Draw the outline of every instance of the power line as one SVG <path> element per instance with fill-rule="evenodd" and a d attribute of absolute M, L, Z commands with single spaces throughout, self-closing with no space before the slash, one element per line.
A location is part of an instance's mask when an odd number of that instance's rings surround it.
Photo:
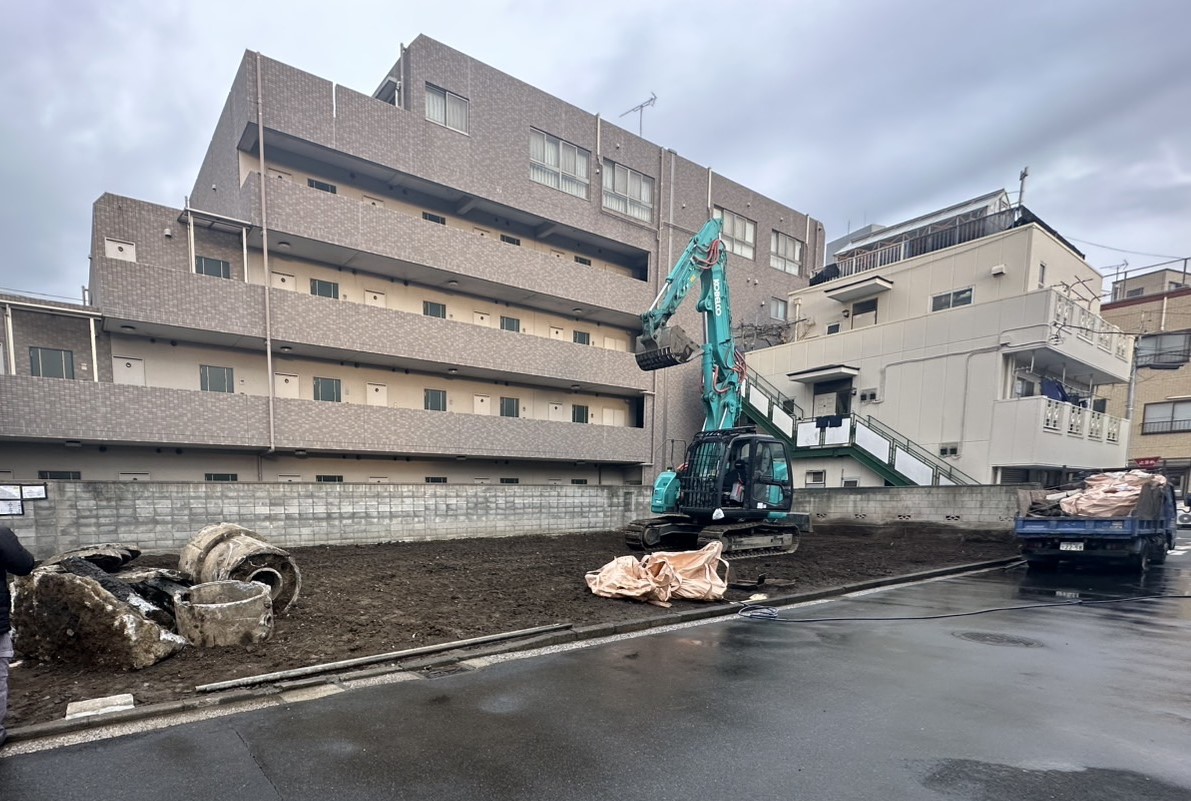
<path fill-rule="evenodd" d="M 1189 257 L 1177 256 L 1171 256 L 1164 254 L 1157 254 L 1117 248 L 1069 236 L 1065 236 L 1069 240 L 1107 250 L 1134 255 L 1140 255 L 1150 257 L 1168 259 L 1175 261 L 1179 261 Z"/>

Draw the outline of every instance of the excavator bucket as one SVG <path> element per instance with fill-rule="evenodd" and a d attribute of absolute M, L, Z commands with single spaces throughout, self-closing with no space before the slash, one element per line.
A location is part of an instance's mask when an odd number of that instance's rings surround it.
<path fill-rule="evenodd" d="M 663 327 L 654 339 L 643 335 L 636 340 L 635 353 L 636 361 L 642 370 L 651 371 L 674 366 L 687 362 L 699 351 L 699 347 L 679 326 Z"/>

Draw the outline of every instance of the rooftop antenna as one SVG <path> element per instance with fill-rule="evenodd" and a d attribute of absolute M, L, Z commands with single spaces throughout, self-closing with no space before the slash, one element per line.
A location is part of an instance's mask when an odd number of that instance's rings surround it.
<path fill-rule="evenodd" d="M 1021 171 L 1019 177 L 1019 192 L 1018 205 L 1019 207 L 1023 206 L 1025 181 L 1029 174 L 1028 164 Z"/>
<path fill-rule="evenodd" d="M 637 111 L 639 115 L 639 128 L 638 135 L 643 137 L 643 113 L 645 108 L 654 105 L 657 99 L 656 94 L 651 91 L 651 97 L 647 100 L 628 110 L 620 115 L 621 118 Z"/>

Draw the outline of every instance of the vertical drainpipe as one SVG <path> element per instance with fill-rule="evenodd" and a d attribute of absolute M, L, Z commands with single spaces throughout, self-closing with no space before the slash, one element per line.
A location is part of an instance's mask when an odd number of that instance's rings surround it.
<path fill-rule="evenodd" d="M 244 226 L 241 232 L 242 256 L 242 260 L 243 278 L 245 284 L 249 283 L 249 271 L 248 250 L 247 235 L 248 227 Z"/>
<path fill-rule="evenodd" d="M 190 272 L 194 272 L 196 267 L 196 258 L 193 217 L 188 195 L 185 200 L 187 219 L 188 241 L 189 267 Z"/>
<path fill-rule="evenodd" d="M 15 345 L 13 340 L 14 334 L 14 329 L 12 319 L 12 309 L 10 304 L 5 304 L 4 308 L 5 326 L 5 335 L 7 344 L 8 358 L 8 372 L 13 375 L 16 375 L 16 368 Z"/>
<path fill-rule="evenodd" d="M 265 154 L 262 83 L 261 78 L 261 58 L 258 50 L 256 54 L 256 82 L 259 170 L 259 196 L 261 220 L 263 285 L 264 295 L 264 318 L 267 380 L 268 422 L 268 448 L 266 453 L 273 453 L 275 449 L 275 405 L 272 348 L 270 295 L 271 291 L 268 258 L 268 235 L 266 193 L 267 176 Z"/>
<path fill-rule="evenodd" d="M 95 325 L 95 317 L 88 317 L 93 379 L 94 382 L 99 382 L 98 369 L 98 356 Z"/>
<path fill-rule="evenodd" d="M 707 169 L 707 188 L 706 211 L 706 215 L 709 220 L 712 216 L 713 212 L 712 199 L 712 169 L 709 165 Z"/>

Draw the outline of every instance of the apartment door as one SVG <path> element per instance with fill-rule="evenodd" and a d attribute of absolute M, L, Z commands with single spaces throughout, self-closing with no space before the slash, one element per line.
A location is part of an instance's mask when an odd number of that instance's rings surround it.
<path fill-rule="evenodd" d="M 560 402 L 550 402 L 549 404 L 548 419 L 551 421 L 566 422 L 565 409 L 564 405 Z"/>
<path fill-rule="evenodd" d="M 560 327 L 550 326 L 550 338 L 560 340 L 564 339 L 564 329 Z"/>
<path fill-rule="evenodd" d="M 120 481 L 150 481 L 150 474 L 147 472 L 120 472 L 118 476 Z"/>
<path fill-rule="evenodd" d="M 383 208 L 386 204 L 382 198 L 366 195 L 362 195 L 362 200 L 366 203 L 374 206 Z"/>
<path fill-rule="evenodd" d="M 386 307 L 386 296 L 384 292 L 374 290 L 366 289 L 364 293 L 365 305 L 380 307 L 382 308 Z"/>
<path fill-rule="evenodd" d="M 298 376 L 294 374 L 275 373 L 274 378 L 274 396 L 280 398 L 299 398 L 299 387 Z"/>
<path fill-rule="evenodd" d="M 474 324 L 486 327 L 490 325 L 490 314 L 479 311 L 473 311 L 473 322 Z"/>
<path fill-rule="evenodd" d="M 603 342 L 603 347 L 606 349 L 623 352 L 627 350 L 626 343 L 622 339 L 605 335 Z"/>
<path fill-rule="evenodd" d="M 366 383 L 366 405 L 388 407 L 388 402 L 387 385 L 382 383 Z"/>
<path fill-rule="evenodd" d="M 473 403 L 473 412 L 478 415 L 486 415 L 490 414 L 490 396 L 484 395 L 475 395 Z"/>
<path fill-rule="evenodd" d="M 300 474 L 278 474 L 278 481 L 284 483 L 300 483 L 302 479 Z"/>
<path fill-rule="evenodd" d="M 296 280 L 294 275 L 273 271 L 271 284 L 273 288 L 283 289 L 292 291 L 296 290 Z"/>
<path fill-rule="evenodd" d="M 625 410 L 618 408 L 604 408 L 602 411 L 602 424 L 606 426 L 616 426 L 623 427 L 625 424 Z"/>
<path fill-rule="evenodd" d="M 480 227 L 473 227 L 473 232 L 477 235 L 483 238 L 487 238 L 491 236 L 491 231 Z"/>
<path fill-rule="evenodd" d="M 373 484 L 385 484 L 389 483 L 388 476 L 368 476 L 368 483 Z"/>
<path fill-rule="evenodd" d="M 145 371 L 143 359 L 119 356 L 113 356 L 112 360 L 113 368 L 113 383 L 141 386 L 145 386 Z"/>
<path fill-rule="evenodd" d="M 812 417 L 819 417 L 851 414 L 851 410 L 853 387 L 852 377 L 831 381 L 818 382 L 813 385 Z"/>

